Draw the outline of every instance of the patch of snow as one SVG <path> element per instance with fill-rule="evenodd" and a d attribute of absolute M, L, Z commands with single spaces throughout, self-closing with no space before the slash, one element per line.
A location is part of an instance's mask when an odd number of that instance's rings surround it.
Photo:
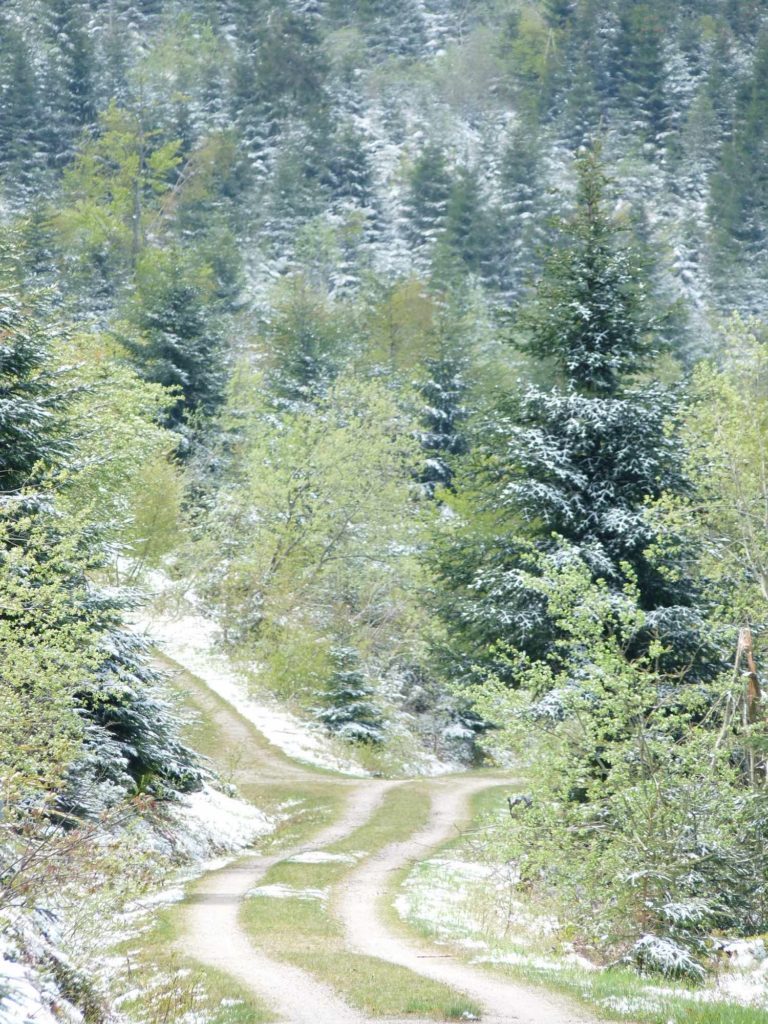
<path fill-rule="evenodd" d="M 655 1013 L 660 1014 L 663 1008 L 661 1003 L 651 998 L 641 997 L 622 997 L 610 996 L 597 1001 L 600 1005 L 628 1017 L 635 1015 Z"/>
<path fill-rule="evenodd" d="M 287 863 L 297 863 L 312 864 L 338 862 L 341 863 L 355 863 L 359 858 L 360 854 L 355 854 L 333 853 L 322 850 L 314 850 L 300 853 L 293 856 L 288 859 Z"/>
<path fill-rule="evenodd" d="M 39 982 L 31 968 L 11 960 L 5 959 L 4 950 L 0 945 L 0 1023 L 5 1024 L 58 1024 L 43 994 L 36 986 Z"/>
<path fill-rule="evenodd" d="M 442 858 L 438 857 L 432 859 L 428 862 L 443 872 L 453 875 L 465 880 L 480 879 L 486 879 L 493 876 L 496 869 L 491 865 L 473 861 L 462 860 L 454 858 Z"/>
<path fill-rule="evenodd" d="M 731 967 L 742 969 L 753 968 L 758 964 L 764 964 L 768 956 L 768 951 L 763 937 L 752 940 L 744 939 L 721 943 L 720 951 L 726 956 Z"/>
<path fill-rule="evenodd" d="M 176 815 L 183 826 L 182 836 L 190 851 L 203 851 L 234 852 L 251 845 L 255 839 L 274 830 L 274 820 L 252 805 L 206 786 L 203 790 L 183 797 L 177 806 L 171 810 L 171 815 Z"/>
<path fill-rule="evenodd" d="M 9 1024 L 82 1024 L 83 1016 L 63 995 L 52 974 L 51 967 L 55 962 L 67 970 L 72 968 L 71 962 L 55 943 L 57 937 L 54 919 L 36 910 L 29 916 L 11 908 L 0 915 L 0 1023 Z"/>
<path fill-rule="evenodd" d="M 262 897 L 280 899 L 318 900 L 325 901 L 329 898 L 329 889 L 311 888 L 296 889 L 283 884 L 275 883 L 257 887 L 248 892 L 248 897 Z"/>
<path fill-rule="evenodd" d="M 543 971 L 554 972 L 562 971 L 563 963 L 558 959 L 541 957 L 529 954 L 512 951 L 497 951 L 474 959 L 473 963 L 481 963 L 523 965 Z"/>
<path fill-rule="evenodd" d="M 249 693 L 247 683 L 227 655 L 216 649 L 217 627 L 212 620 L 195 613 L 173 616 L 164 613 L 136 622 L 135 627 L 144 633 L 174 661 L 200 679 L 213 691 L 259 729 L 268 740 L 287 755 L 299 761 L 353 775 L 368 775 L 352 758 L 341 758 L 321 728 L 306 722 L 263 698 L 257 700 Z M 165 578 L 155 572 L 149 581 L 158 593 L 168 584 Z"/>

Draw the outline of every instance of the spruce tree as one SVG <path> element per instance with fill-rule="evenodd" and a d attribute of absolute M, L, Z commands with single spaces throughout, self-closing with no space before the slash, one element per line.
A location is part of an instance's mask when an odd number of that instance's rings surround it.
<path fill-rule="evenodd" d="M 560 237 L 547 259 L 533 300 L 514 320 L 516 347 L 550 369 L 552 387 L 529 385 L 486 426 L 474 460 L 475 483 L 479 488 L 477 525 L 447 544 L 440 569 L 450 587 L 443 611 L 471 652 L 467 661 L 488 656 L 488 649 L 501 640 L 536 657 L 547 657 L 557 636 L 543 600 L 525 584 L 526 572 L 535 571 L 542 553 L 573 552 L 588 565 L 593 574 L 621 592 L 629 576 L 635 577 L 649 627 L 675 648 L 675 657 L 707 672 L 711 653 L 701 639 L 696 609 L 698 596 L 679 563 L 673 572 L 664 571 L 648 554 L 657 537 L 645 504 L 667 492 L 685 491 L 679 442 L 666 428 L 675 406 L 672 390 L 643 378 L 654 366 L 663 342 L 662 325 L 655 316 L 639 262 L 609 212 L 607 181 L 594 149 L 577 160 L 578 190 L 574 214 L 560 223 Z"/>
<path fill-rule="evenodd" d="M 424 49 L 426 42 L 426 27 L 421 6 L 414 0 L 359 0 L 358 6 L 365 34 L 368 38 L 370 48 L 374 55 L 381 59 L 391 56 L 410 58 L 418 56 Z"/>
<path fill-rule="evenodd" d="M 499 252 L 496 271 L 497 286 L 515 300 L 519 300 L 524 286 L 538 262 L 538 251 L 544 236 L 545 198 L 541 146 L 537 136 L 530 131 L 518 130 L 511 135 L 502 152 L 499 170 L 499 183 L 501 195 L 501 210 L 495 230 Z"/>
<path fill-rule="evenodd" d="M 0 81 L 0 169 L 3 173 L 6 187 L 15 199 L 24 199 L 45 163 L 42 126 L 44 119 L 40 83 L 35 70 L 31 52 L 20 30 L 1 23 L 2 35 L 0 39 L 0 57 L 4 69 Z"/>
<path fill-rule="evenodd" d="M 93 42 L 88 30 L 86 8 L 80 0 L 48 0 L 48 18 L 47 33 L 51 42 L 51 52 L 45 84 L 45 99 L 48 112 L 46 119 L 46 147 L 54 164 L 59 165 L 70 155 L 81 129 L 95 120 L 96 113 L 94 77 L 95 61 Z"/>
<path fill-rule="evenodd" d="M 419 391 L 424 403 L 422 408 L 421 419 L 422 428 L 419 432 L 418 437 L 426 456 L 420 479 L 428 496 L 433 497 L 438 488 L 452 488 L 454 473 L 453 459 L 467 451 L 467 443 L 462 424 L 467 414 L 463 401 L 467 388 L 464 360 L 446 353 L 446 355 L 426 361 L 427 377 L 419 385 Z"/>
<path fill-rule="evenodd" d="M 444 153 L 439 145 L 433 143 L 426 146 L 415 161 L 411 175 L 406 203 L 406 210 L 408 217 L 407 232 L 411 241 L 418 245 L 425 245 L 435 241 L 444 230 L 446 214 L 451 193 L 451 178 L 447 168 Z"/>
<path fill-rule="evenodd" d="M 710 211 L 720 235 L 720 244 L 724 251 L 754 259 L 765 259 L 768 255 L 768 175 L 765 168 L 765 148 L 768 137 L 768 31 L 764 31 L 757 42 L 754 61 L 750 76 L 737 97 L 734 130 L 726 145 L 722 148 L 718 169 L 712 180 Z"/>
<path fill-rule="evenodd" d="M 334 140 L 326 173 L 324 179 L 335 199 L 354 203 L 364 208 L 372 207 L 375 199 L 374 193 L 373 172 L 365 138 L 353 126 L 346 126 L 340 130 Z"/>
<path fill-rule="evenodd" d="M 175 389 L 178 397 L 168 413 L 167 425 L 178 428 L 190 414 L 213 415 L 223 399 L 225 376 L 221 340 L 212 315 L 210 285 L 206 275 L 176 252 L 147 255 L 140 266 L 137 301 L 131 315 L 140 336 L 122 339 L 147 380 Z"/>
<path fill-rule="evenodd" d="M 445 245 L 461 260 L 464 270 L 483 276 L 490 273 L 492 232 L 481 192 L 478 172 L 469 168 L 461 168 L 456 175 L 446 204 L 445 221 Z"/>
<path fill-rule="evenodd" d="M 622 37 L 620 42 L 624 100 L 636 119 L 635 127 L 639 128 L 648 142 L 656 143 L 661 141 L 664 132 L 669 126 L 670 111 L 667 97 L 668 85 L 663 52 L 664 30 L 664 14 L 650 2 L 628 6 L 622 13 Z"/>
<path fill-rule="evenodd" d="M 366 678 L 360 666 L 358 653 L 354 648 L 340 647 L 333 651 L 334 670 L 323 696 L 323 705 L 317 712 L 317 717 L 329 731 L 350 742 L 375 744 L 382 743 L 384 736 L 384 722 L 381 712 L 376 703 L 374 688 Z"/>
<path fill-rule="evenodd" d="M 23 489 L 37 486 L 42 474 L 60 462 L 70 447 L 61 429 L 60 413 L 66 401 L 50 365 L 45 335 L 39 322 L 25 310 L 14 296 L 7 293 L 0 296 L 0 494 L 6 496 L 17 494 Z"/>
<path fill-rule="evenodd" d="M 327 104 L 326 83 L 328 64 L 322 48 L 315 18 L 289 11 L 282 12 L 273 10 L 258 28 L 253 58 L 255 62 L 253 84 L 256 94 L 275 118 L 296 115 L 309 119 L 321 112 Z"/>
<path fill-rule="evenodd" d="M 549 26 L 555 28 L 562 28 L 568 20 L 576 5 L 572 0 L 543 0 L 543 9 L 545 18 Z"/>

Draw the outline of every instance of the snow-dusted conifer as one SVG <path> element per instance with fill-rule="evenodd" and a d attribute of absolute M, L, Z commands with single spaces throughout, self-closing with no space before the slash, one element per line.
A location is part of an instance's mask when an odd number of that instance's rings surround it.
<path fill-rule="evenodd" d="M 525 584 L 525 569 L 534 569 L 539 552 L 576 551 L 595 575 L 620 590 L 625 586 L 627 566 L 635 576 L 650 628 L 675 647 L 675 658 L 707 668 L 708 651 L 698 630 L 697 596 L 684 571 L 665 572 L 648 556 L 656 536 L 645 505 L 665 492 L 679 493 L 685 489 L 679 440 L 666 428 L 676 406 L 672 392 L 661 384 L 645 384 L 641 376 L 654 365 L 663 337 L 662 324 L 655 319 L 640 266 L 608 208 L 607 182 L 597 152 L 592 149 L 577 160 L 578 186 L 575 213 L 560 224 L 560 240 L 548 257 L 533 301 L 516 316 L 514 334 L 518 348 L 550 367 L 555 386 L 525 385 L 511 407 L 487 422 L 477 450 L 477 475 L 485 482 L 480 500 L 486 533 L 459 542 L 444 562 L 462 598 L 447 611 L 482 648 L 500 639 L 539 657 L 547 654 L 555 638 L 544 601 Z"/>
<path fill-rule="evenodd" d="M 411 241 L 418 245 L 427 245 L 435 242 L 444 230 L 447 210 L 451 192 L 451 178 L 447 168 L 444 154 L 440 146 L 431 142 L 424 148 L 415 161 L 411 174 L 406 204 L 406 210 L 408 217 L 408 234 Z"/>
<path fill-rule="evenodd" d="M 375 700 L 375 689 L 365 676 L 361 667 L 358 651 L 349 647 L 339 647 L 332 652 L 334 670 L 323 696 L 323 706 L 317 712 L 317 718 L 332 732 L 350 742 L 377 744 L 384 739 L 384 723 L 381 711 Z"/>
<path fill-rule="evenodd" d="M 446 356 L 427 360 L 426 367 L 428 376 L 418 385 L 423 401 L 421 416 L 422 429 L 418 436 L 426 457 L 420 479 L 427 494 L 432 497 L 438 488 L 451 488 L 454 474 L 452 459 L 466 451 L 466 438 L 461 426 L 467 412 L 463 401 L 467 388 L 462 360 L 454 356 Z"/>

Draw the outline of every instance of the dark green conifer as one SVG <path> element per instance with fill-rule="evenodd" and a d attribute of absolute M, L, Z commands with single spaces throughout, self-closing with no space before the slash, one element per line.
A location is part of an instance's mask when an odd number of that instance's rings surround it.
<path fill-rule="evenodd" d="M 430 142 L 422 151 L 415 162 L 411 173 L 408 194 L 406 200 L 406 212 L 408 216 L 408 235 L 415 244 L 423 245 L 435 242 L 444 229 L 448 203 L 450 198 L 452 182 L 446 164 L 444 153 L 439 145 Z"/>
<path fill-rule="evenodd" d="M 384 740 L 384 721 L 381 711 L 376 702 L 374 686 L 366 679 L 361 667 L 358 652 L 352 648 L 342 647 L 333 651 L 334 670 L 323 696 L 323 705 L 317 712 L 317 718 L 331 732 L 345 740 L 356 743 L 379 744 Z"/>
<path fill-rule="evenodd" d="M 496 414 L 477 438 L 472 462 L 480 485 L 478 531 L 469 528 L 444 554 L 442 572 L 453 589 L 444 611 L 454 627 L 465 632 L 474 659 L 501 640 L 536 656 L 546 656 L 555 637 L 543 600 L 524 583 L 524 570 L 534 567 L 541 552 L 575 552 L 596 575 L 621 591 L 628 569 L 636 578 L 651 627 L 672 645 L 681 664 L 689 659 L 705 672 L 711 665 L 699 622 L 700 595 L 682 572 L 666 573 L 648 555 L 656 537 L 645 504 L 665 492 L 682 493 L 686 487 L 679 444 L 666 427 L 675 407 L 674 394 L 662 385 L 642 382 L 664 345 L 664 327 L 655 316 L 642 269 L 622 231 L 610 215 L 606 178 L 595 150 L 577 160 L 578 190 L 574 214 L 561 222 L 559 239 L 549 254 L 533 300 L 516 316 L 513 330 L 517 348 L 549 368 L 552 387 L 522 386 L 521 394 Z"/>

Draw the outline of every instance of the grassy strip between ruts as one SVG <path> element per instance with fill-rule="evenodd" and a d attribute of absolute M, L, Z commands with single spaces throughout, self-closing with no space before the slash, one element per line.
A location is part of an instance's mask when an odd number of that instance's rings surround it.
<path fill-rule="evenodd" d="M 317 863 L 282 862 L 274 866 L 264 878 L 262 885 L 281 885 L 298 892 L 297 896 L 285 898 L 252 897 L 243 902 L 241 921 L 256 945 L 271 955 L 308 971 L 331 986 L 347 1002 L 369 1015 L 379 1017 L 412 1015 L 440 1020 L 448 1020 L 479 1013 L 478 1007 L 460 993 L 408 970 L 380 959 L 350 952 L 345 944 L 342 926 L 329 911 L 326 900 L 310 893 L 325 893 L 355 867 L 352 860 Z M 429 798 L 424 786 L 409 784 L 396 787 L 387 794 L 381 807 L 368 822 L 342 841 L 324 848 L 327 853 L 354 855 L 359 852 L 372 853 L 393 842 L 407 838 L 426 822 L 429 811 Z"/>
<path fill-rule="evenodd" d="M 457 958 L 472 962 L 475 967 L 571 997 L 605 1020 L 630 1021 L 639 1024 L 767 1024 L 768 1016 L 764 1010 L 750 1008 L 728 1002 L 699 1002 L 695 1000 L 696 989 L 679 982 L 641 978 L 630 970 L 613 969 L 593 972 L 570 964 L 564 960 L 554 970 L 550 964 L 558 959 L 551 946 L 533 936 L 529 942 L 506 940 L 479 930 L 471 930 L 449 917 L 439 923 L 417 919 L 404 922 L 393 907 L 394 896 L 407 880 L 416 881 L 420 874 L 424 887 L 436 884 L 436 876 L 430 881 L 429 871 L 438 871 L 428 861 L 393 875 L 388 893 L 382 894 L 382 909 L 389 923 L 405 933 L 410 932 L 432 940 L 439 938 L 442 945 L 454 938 L 455 944 L 449 947 Z M 477 821 L 505 801 L 510 787 L 494 788 L 477 793 L 473 801 L 473 820 Z M 462 940 L 488 943 L 486 953 L 511 954 L 521 960 L 514 964 L 497 964 L 476 962 L 479 950 L 460 945 Z M 436 857 L 451 856 L 461 860 L 472 860 L 466 837 L 455 838 L 435 852 Z M 537 966 L 536 959 L 547 957 L 548 967 Z M 469 902 L 472 898 L 470 885 L 463 889 Z"/>

